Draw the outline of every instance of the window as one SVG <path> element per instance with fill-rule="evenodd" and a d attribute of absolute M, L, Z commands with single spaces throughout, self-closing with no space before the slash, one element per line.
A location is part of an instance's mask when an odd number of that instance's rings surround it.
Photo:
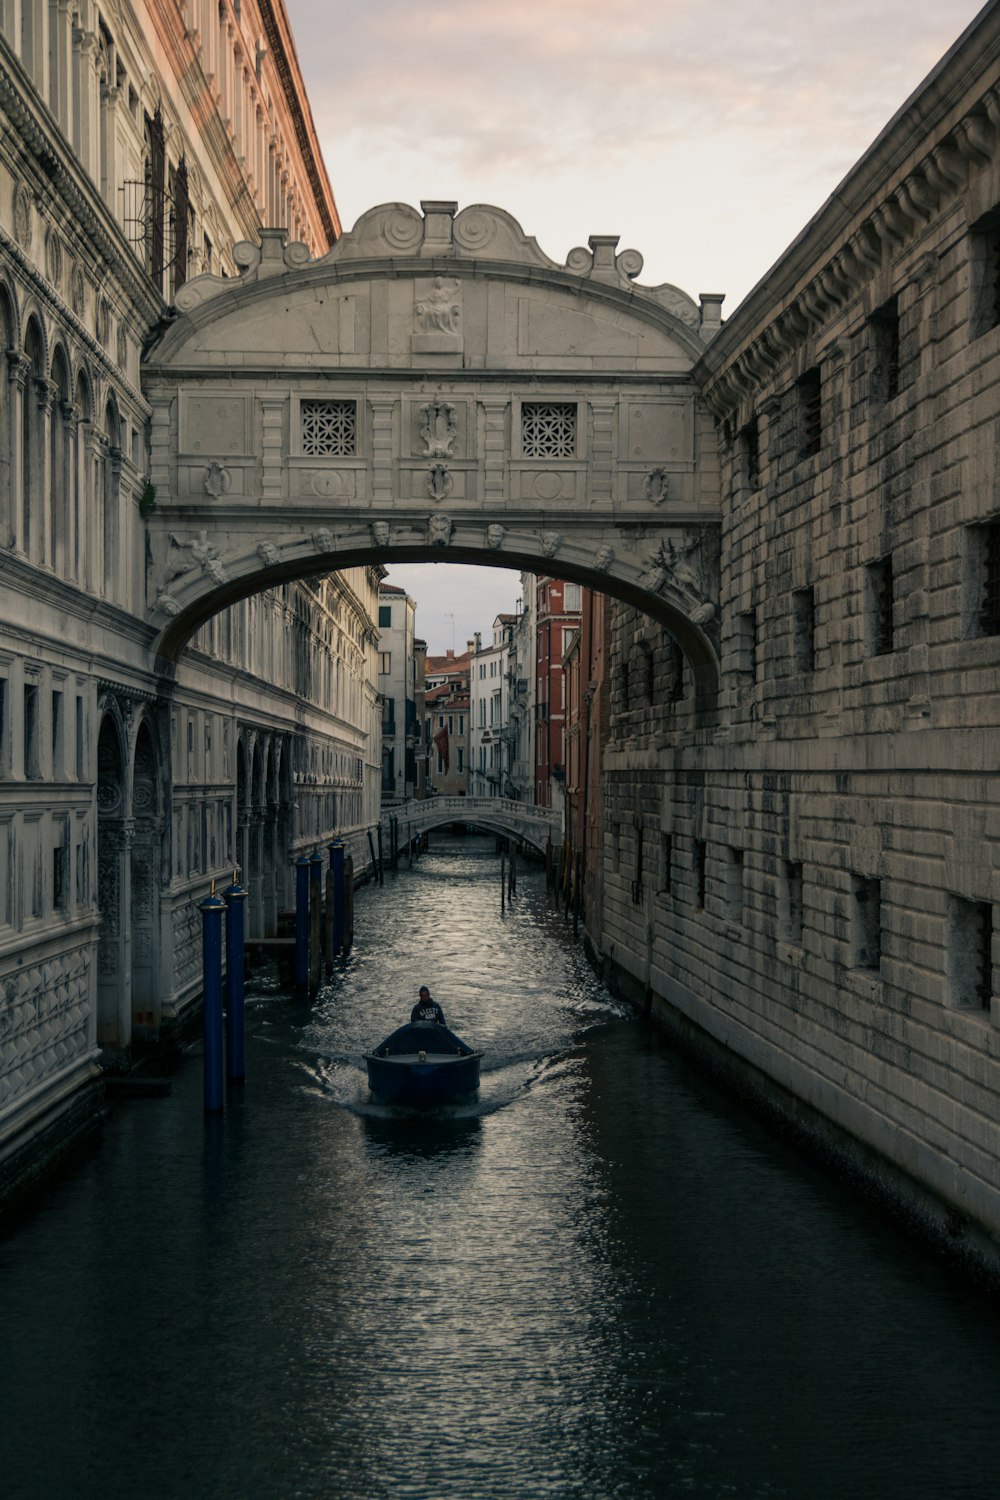
<path fill-rule="evenodd" d="M 751 610 L 740 613 L 738 621 L 738 671 L 752 683 L 758 682 L 758 658 L 756 612 Z"/>
<path fill-rule="evenodd" d="M 668 643 L 667 662 L 666 692 L 667 702 L 671 704 L 681 701 L 684 694 L 684 656 L 683 651 L 678 642 L 671 638 Z"/>
<path fill-rule="evenodd" d="M 894 648 L 894 590 L 892 557 L 890 555 L 868 566 L 865 571 L 867 640 L 870 655 L 890 654 Z"/>
<path fill-rule="evenodd" d="M 797 383 L 800 457 L 804 458 L 819 453 L 822 439 L 822 394 L 821 375 L 819 367 L 813 367 L 802 375 Z"/>
<path fill-rule="evenodd" d="M 878 879 L 852 875 L 852 935 L 853 963 L 855 967 L 878 972 L 881 966 L 882 946 L 881 884 Z"/>
<path fill-rule="evenodd" d="M 726 896 L 727 914 L 734 922 L 742 922 L 743 914 L 744 884 L 744 850 L 731 847 L 728 851 L 728 857 L 726 865 Z"/>
<path fill-rule="evenodd" d="M 63 692 L 54 690 L 51 695 L 51 735 L 52 775 L 54 779 L 60 779 L 63 774 Z"/>
<path fill-rule="evenodd" d="M 456 768 L 458 773 L 460 774 L 464 772 L 464 748 L 460 746 L 457 750 L 457 761 Z"/>
<path fill-rule="evenodd" d="M 966 900 L 950 896 L 948 903 L 948 975 L 950 1004 L 960 1008 L 989 1011 L 993 990 L 993 911 L 991 903 Z"/>
<path fill-rule="evenodd" d="M 341 457 L 354 455 L 357 451 L 357 406 L 355 401 L 302 400 L 300 406 L 302 453 L 309 456 Z"/>
<path fill-rule="evenodd" d="M 696 903 L 699 910 L 704 910 L 706 902 L 707 870 L 707 846 L 705 840 L 698 839 L 694 840 L 694 864 L 696 895 Z"/>
<path fill-rule="evenodd" d="M 521 407 L 522 453 L 525 458 L 557 458 L 574 457 L 576 449 L 577 403 L 554 403 L 524 402 Z"/>
<path fill-rule="evenodd" d="M 1000 325 L 1000 206 L 996 206 L 972 226 L 970 249 L 970 334 L 975 339 Z"/>
<path fill-rule="evenodd" d="M 1000 519 L 968 528 L 967 537 L 968 597 L 970 620 L 969 634 L 985 636 L 1000 635 Z"/>
<path fill-rule="evenodd" d="M 24 718 L 24 774 L 27 779 L 38 779 L 40 773 L 38 686 L 25 684 L 23 700 Z"/>
<path fill-rule="evenodd" d="M 815 601 L 814 590 L 810 587 L 793 592 L 793 642 L 795 669 L 799 672 L 813 672 L 815 663 Z"/>
<path fill-rule="evenodd" d="M 379 652 L 379 673 L 383 675 L 390 673 L 391 669 L 391 652 Z"/>
<path fill-rule="evenodd" d="M 380 629 L 391 628 L 392 624 L 392 609 L 391 605 L 380 605 L 378 623 Z"/>
<path fill-rule="evenodd" d="M 671 833 L 662 833 L 660 837 L 660 850 L 661 856 L 660 867 L 660 887 L 662 895 L 670 895 L 672 891 L 673 865 L 673 838 Z"/>
<path fill-rule="evenodd" d="M 582 593 L 580 584 L 566 583 L 564 587 L 564 607 L 567 612 L 578 612 L 582 606 Z"/>
<path fill-rule="evenodd" d="M 801 862 L 786 860 L 783 864 L 779 903 L 780 930 L 783 940 L 790 945 L 798 947 L 802 945 L 803 929 L 803 867 Z"/>
<path fill-rule="evenodd" d="M 759 429 L 758 420 L 754 418 L 742 428 L 739 435 L 740 465 L 743 483 L 750 490 L 756 490 L 760 485 L 760 460 Z"/>
<path fill-rule="evenodd" d="M 892 297 L 875 312 L 870 320 L 872 333 L 873 359 L 871 390 L 872 399 L 879 402 L 889 401 L 900 392 L 900 322 L 897 297 Z"/>

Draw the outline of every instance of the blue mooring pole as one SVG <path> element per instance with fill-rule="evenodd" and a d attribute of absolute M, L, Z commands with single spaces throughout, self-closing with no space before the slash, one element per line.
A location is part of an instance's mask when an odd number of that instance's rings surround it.
<path fill-rule="evenodd" d="M 307 992 L 309 979 L 309 928 L 310 858 L 301 854 L 294 862 L 296 878 L 295 969 L 295 987 L 298 993 L 303 994 Z"/>
<path fill-rule="evenodd" d="M 345 907 L 344 898 L 345 856 L 345 843 L 338 839 L 329 845 L 329 858 L 333 881 L 333 954 L 340 954 L 345 949 L 344 918 Z"/>
<path fill-rule="evenodd" d="M 223 892 L 227 910 L 226 923 L 226 1077 L 229 1082 L 242 1082 L 245 1078 L 245 904 L 248 893 L 236 880 L 234 871 L 234 881 Z"/>
<path fill-rule="evenodd" d="M 204 1109 L 206 1113 L 222 1113 L 224 1106 L 222 1014 L 222 916 L 226 909 L 225 904 L 214 892 L 199 905 L 203 918 Z"/>

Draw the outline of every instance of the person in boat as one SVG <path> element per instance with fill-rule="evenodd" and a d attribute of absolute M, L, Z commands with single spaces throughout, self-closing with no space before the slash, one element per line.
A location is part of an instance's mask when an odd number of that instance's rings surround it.
<path fill-rule="evenodd" d="M 431 1021 L 441 1025 L 446 1024 L 442 1007 L 433 999 L 427 986 L 421 986 L 419 992 L 419 998 L 411 1013 L 411 1022 Z"/>

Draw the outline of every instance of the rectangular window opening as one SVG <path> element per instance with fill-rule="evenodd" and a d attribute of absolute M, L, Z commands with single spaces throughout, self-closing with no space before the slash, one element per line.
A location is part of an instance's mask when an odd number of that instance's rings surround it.
<path fill-rule="evenodd" d="M 696 902 L 698 910 L 704 910 L 706 903 L 707 873 L 707 846 L 704 840 L 696 839 L 694 843 L 694 854 L 696 897 Z"/>
<path fill-rule="evenodd" d="M 793 591 L 793 636 L 794 658 L 796 670 L 800 672 L 813 672 L 815 665 L 815 593 L 812 587 Z"/>
<path fill-rule="evenodd" d="M 853 875 L 852 882 L 853 958 L 855 967 L 878 972 L 881 966 L 882 940 L 881 885 L 880 879 Z"/>
<path fill-rule="evenodd" d="M 958 1008 L 990 1012 L 993 990 L 993 945 L 994 925 L 992 903 L 950 897 L 948 904 L 948 971 L 950 1004 Z"/>
<path fill-rule="evenodd" d="M 797 382 L 800 441 L 800 456 L 804 458 L 820 452 L 822 437 L 822 381 L 819 367 L 813 367 L 804 373 Z"/>
<path fill-rule="evenodd" d="M 781 929 L 784 942 L 797 947 L 802 946 L 803 928 L 803 867 L 801 862 L 786 860 L 783 866 L 783 876 L 781 896 Z"/>
<path fill-rule="evenodd" d="M 888 654 L 894 650 L 894 590 L 893 561 L 890 554 L 866 567 L 866 584 L 869 648 L 872 655 Z"/>
<path fill-rule="evenodd" d="M 760 487 L 760 454 L 759 425 L 757 419 L 755 417 L 740 430 L 740 445 L 741 465 L 743 481 L 748 489 L 755 490 Z"/>
<path fill-rule="evenodd" d="M 38 779 L 40 774 L 39 727 L 39 691 L 36 685 L 26 684 L 24 688 L 23 702 L 24 718 L 24 776 L 29 779 Z"/>
<path fill-rule="evenodd" d="M 874 400 L 884 402 L 893 399 L 900 391 L 900 320 L 898 306 L 898 298 L 894 296 L 881 306 L 873 315 L 871 319 L 873 358 L 871 393 Z"/>

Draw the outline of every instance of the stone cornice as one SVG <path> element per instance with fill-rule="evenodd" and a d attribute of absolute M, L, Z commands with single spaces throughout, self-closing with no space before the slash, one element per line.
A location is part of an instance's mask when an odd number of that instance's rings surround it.
<path fill-rule="evenodd" d="M 259 0 L 261 17 L 276 73 L 294 126 L 296 138 L 313 192 L 315 203 L 330 245 L 334 244 L 341 234 L 340 219 L 323 159 L 296 53 L 283 0 Z"/>
<path fill-rule="evenodd" d="M 991 6 L 972 24 L 915 93 L 907 101 L 778 262 L 751 291 L 706 350 L 695 371 L 710 406 L 719 417 L 731 412 L 748 393 L 760 387 L 892 260 L 908 249 L 934 217 L 961 192 L 973 176 L 1000 159 L 1000 84 L 996 81 L 1000 54 L 1000 8 Z"/>

